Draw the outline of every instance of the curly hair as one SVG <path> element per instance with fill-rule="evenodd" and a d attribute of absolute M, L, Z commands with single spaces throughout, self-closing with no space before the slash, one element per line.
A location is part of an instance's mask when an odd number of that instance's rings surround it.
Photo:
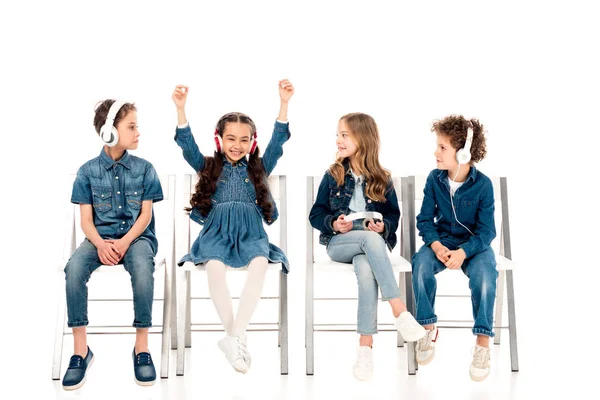
<path fill-rule="evenodd" d="M 101 101 L 97 103 L 94 109 L 95 113 L 93 123 L 97 134 L 99 134 L 101 128 L 105 123 L 111 106 L 117 100 L 111 99 L 106 99 L 108 100 Z M 134 103 L 125 103 L 116 114 L 114 122 L 115 128 L 121 120 L 125 118 L 130 111 L 138 111 Z"/>
<path fill-rule="evenodd" d="M 184 208 L 188 212 L 195 208 L 197 208 L 203 216 L 207 216 L 212 207 L 212 203 L 211 198 L 216 190 L 218 180 L 223 168 L 224 155 L 215 151 L 213 157 L 205 157 L 205 167 L 198 172 L 199 180 L 195 188 L 195 192 L 190 199 L 191 208 Z M 250 155 L 248 163 L 248 175 L 255 188 L 257 204 L 261 207 L 265 220 L 271 220 L 273 213 L 273 205 L 269 200 L 269 192 L 266 173 L 262 164 L 260 157 L 260 149 L 257 147 L 254 153 Z M 247 115 L 237 112 L 225 114 L 219 119 L 216 128 L 221 138 L 226 128 L 227 123 L 236 122 L 247 124 L 250 128 L 252 133 L 256 132 L 256 128 L 254 123 Z"/>
<path fill-rule="evenodd" d="M 368 198 L 377 201 L 382 202 L 386 201 L 385 195 L 387 190 L 389 181 L 391 176 L 390 172 L 383 168 L 379 162 L 380 139 L 377 124 L 371 116 L 363 113 L 350 113 L 341 117 L 340 120 L 345 122 L 352 134 L 352 138 L 357 145 L 357 149 L 355 157 L 357 163 L 365 177 L 366 184 L 365 189 L 365 193 Z M 343 186 L 344 182 L 345 169 L 343 164 L 344 158 L 337 158 L 334 164 L 330 166 L 329 170 L 331 174 L 335 179 L 338 186 Z"/>
<path fill-rule="evenodd" d="M 466 141 L 468 129 L 472 123 L 473 131 L 473 138 L 470 151 L 471 157 L 470 164 L 479 162 L 484 159 L 487 153 L 485 131 L 484 126 L 480 123 L 478 119 L 474 118 L 467 120 L 461 115 L 450 115 L 440 120 L 434 121 L 431 128 L 431 131 L 449 138 L 450 143 L 456 151 L 464 147 Z"/>

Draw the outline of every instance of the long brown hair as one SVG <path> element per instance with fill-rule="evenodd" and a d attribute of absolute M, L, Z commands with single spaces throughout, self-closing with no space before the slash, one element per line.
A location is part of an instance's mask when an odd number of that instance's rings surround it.
<path fill-rule="evenodd" d="M 195 191 L 190 200 L 191 208 L 186 208 L 186 211 L 190 211 L 194 208 L 198 208 L 202 215 L 208 215 L 212 207 L 211 197 L 216 190 L 218 180 L 223 168 L 224 155 L 215 151 L 213 157 L 206 157 L 204 168 L 198 172 L 199 180 L 195 187 Z M 260 149 L 257 147 L 254 153 L 250 155 L 248 165 L 248 174 L 250 179 L 254 185 L 258 204 L 261 208 L 264 216 L 267 220 L 271 219 L 273 212 L 273 205 L 269 200 L 269 190 L 267 184 L 266 174 L 260 158 Z M 237 112 L 233 112 L 225 115 L 220 118 L 216 126 L 219 136 L 223 136 L 227 123 L 236 122 L 247 124 L 251 130 L 251 134 L 257 131 L 254 123 L 247 115 Z"/>
<path fill-rule="evenodd" d="M 382 167 L 379 161 L 380 138 L 377 125 L 372 117 L 363 113 L 350 113 L 341 117 L 340 120 L 346 123 L 351 134 L 351 139 L 357 144 L 357 150 L 354 156 L 355 165 L 360 169 L 365 178 L 366 184 L 365 189 L 365 193 L 368 198 L 377 201 L 382 202 L 386 201 L 385 196 L 391 174 L 390 172 Z M 336 181 L 338 186 L 343 186 L 346 171 L 343 164 L 344 158 L 337 157 L 335 163 L 330 166 L 329 171 Z"/>

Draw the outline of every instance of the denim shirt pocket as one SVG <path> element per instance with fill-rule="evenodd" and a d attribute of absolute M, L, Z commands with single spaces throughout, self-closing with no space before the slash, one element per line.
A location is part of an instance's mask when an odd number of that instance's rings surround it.
<path fill-rule="evenodd" d="M 111 188 L 96 187 L 92 187 L 93 203 L 94 210 L 97 212 L 102 212 L 102 213 L 110 211 L 112 207 L 112 192 Z"/>
<path fill-rule="evenodd" d="M 137 188 L 133 188 L 125 189 L 125 194 L 128 205 L 131 209 L 140 210 L 142 203 L 142 197 L 144 189 L 141 187 Z"/>

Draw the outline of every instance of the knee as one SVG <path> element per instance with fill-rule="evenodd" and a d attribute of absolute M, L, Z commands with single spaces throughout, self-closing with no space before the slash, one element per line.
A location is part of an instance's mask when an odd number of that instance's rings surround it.
<path fill-rule="evenodd" d="M 420 250 L 412 256 L 412 267 L 413 279 L 416 277 L 426 278 L 429 277 L 433 278 L 434 274 L 434 266 L 437 259 L 434 259 L 433 251 L 429 248 L 426 249 L 429 251 L 424 251 Z"/>
<path fill-rule="evenodd" d="M 386 250 L 386 245 L 383 239 L 378 233 L 370 231 L 365 231 L 361 239 L 361 243 L 364 249 L 377 250 Z"/>
<path fill-rule="evenodd" d="M 88 278 L 88 271 L 87 267 L 83 264 L 79 258 L 71 258 L 68 262 L 64 270 L 67 285 L 76 284 L 82 282 L 87 282 Z"/>
<path fill-rule="evenodd" d="M 483 295 L 488 294 L 495 294 L 496 286 L 496 282 L 498 275 L 495 264 L 489 263 L 478 263 L 472 266 L 472 271 L 470 275 L 470 284 L 472 291 L 480 293 Z"/>

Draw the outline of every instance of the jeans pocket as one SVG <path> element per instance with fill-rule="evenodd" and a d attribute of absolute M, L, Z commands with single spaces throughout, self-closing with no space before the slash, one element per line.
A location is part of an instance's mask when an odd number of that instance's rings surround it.
<path fill-rule="evenodd" d="M 93 202 L 93 207 L 96 212 L 106 212 L 112 209 L 112 190 L 108 188 L 92 188 Z"/>

